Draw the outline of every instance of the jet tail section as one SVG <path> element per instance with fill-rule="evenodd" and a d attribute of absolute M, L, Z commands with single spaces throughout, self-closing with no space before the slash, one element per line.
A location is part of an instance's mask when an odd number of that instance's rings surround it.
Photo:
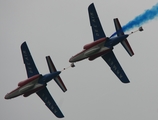
<path fill-rule="evenodd" d="M 134 53 L 127 39 L 126 39 L 121 42 L 121 43 L 130 56 L 133 56 L 134 54 Z M 118 36 L 124 35 L 124 33 L 121 26 L 119 21 L 118 18 L 115 18 L 114 21 L 115 26 L 117 35 Z"/>
<path fill-rule="evenodd" d="M 57 71 L 50 57 L 51 56 L 46 56 L 46 58 L 50 72 L 51 73 L 56 72 Z M 64 84 L 60 76 L 56 76 L 58 77 L 54 78 L 55 81 L 62 90 L 64 92 L 68 91 L 67 90 L 67 89 Z"/>

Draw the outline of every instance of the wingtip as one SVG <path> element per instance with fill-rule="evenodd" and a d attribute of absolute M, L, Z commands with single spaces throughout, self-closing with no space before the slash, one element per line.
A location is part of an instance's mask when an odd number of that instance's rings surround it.
<path fill-rule="evenodd" d="M 131 82 L 129 81 L 123 81 L 123 83 L 127 84 Z"/>
<path fill-rule="evenodd" d="M 21 45 L 21 47 L 25 45 L 26 45 L 26 41 L 24 41 Z"/>
<path fill-rule="evenodd" d="M 89 8 L 93 6 L 94 8 L 94 3 L 91 3 L 88 8 L 89 9 L 91 9 Z"/>
<path fill-rule="evenodd" d="M 56 114 L 54 115 L 58 118 L 64 118 L 64 116 L 62 112 L 58 113 L 60 114 Z"/>
<path fill-rule="evenodd" d="M 58 118 L 64 118 L 64 114 L 63 116 L 55 116 Z"/>
<path fill-rule="evenodd" d="M 113 20 L 118 20 L 117 16 L 116 18 L 113 18 Z"/>
<path fill-rule="evenodd" d="M 89 4 L 92 5 L 94 5 L 94 3 Z"/>
<path fill-rule="evenodd" d="M 67 91 L 67 89 L 66 87 L 65 90 L 62 91 L 65 92 Z"/>

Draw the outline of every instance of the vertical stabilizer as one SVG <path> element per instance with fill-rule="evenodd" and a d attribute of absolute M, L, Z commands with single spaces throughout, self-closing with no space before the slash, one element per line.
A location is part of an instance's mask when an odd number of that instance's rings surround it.
<path fill-rule="evenodd" d="M 50 57 L 51 56 L 46 56 L 47 63 L 50 71 L 50 73 L 57 72 L 57 71 Z M 58 85 L 63 91 L 63 92 L 67 91 L 67 89 L 64 84 L 60 76 L 56 76 L 58 77 L 54 78 L 55 81 Z"/>
<path fill-rule="evenodd" d="M 118 18 L 115 18 L 114 21 L 114 23 L 116 30 L 117 37 L 118 36 L 124 35 L 124 33 L 121 26 L 119 21 Z M 121 42 L 121 43 L 130 56 L 133 56 L 134 54 L 134 53 L 127 39 L 126 39 Z"/>

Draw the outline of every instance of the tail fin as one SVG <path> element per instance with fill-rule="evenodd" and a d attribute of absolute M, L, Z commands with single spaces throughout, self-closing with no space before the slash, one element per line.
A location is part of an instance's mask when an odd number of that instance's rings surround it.
<path fill-rule="evenodd" d="M 130 56 L 133 56 L 134 54 L 134 53 L 127 39 L 126 39 L 121 42 L 121 43 Z M 117 35 L 118 36 L 124 35 L 124 33 L 121 26 L 119 21 L 118 18 L 115 18 L 114 21 L 115 26 Z"/>
<path fill-rule="evenodd" d="M 50 71 L 50 73 L 52 73 L 57 71 L 50 57 L 51 56 L 46 56 L 47 63 Z M 56 76 L 58 77 L 54 78 L 55 81 L 62 90 L 63 92 L 67 91 L 67 89 L 64 84 L 60 76 Z"/>

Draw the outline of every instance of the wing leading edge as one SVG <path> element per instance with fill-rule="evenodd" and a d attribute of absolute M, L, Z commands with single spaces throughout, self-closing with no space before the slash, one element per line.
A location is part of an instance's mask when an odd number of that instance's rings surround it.
<path fill-rule="evenodd" d="M 42 99 L 45 104 L 50 110 L 50 111 L 54 113 L 55 116 L 59 118 L 63 118 L 64 116 L 59 108 L 50 94 L 47 88 L 46 87 L 41 90 L 37 92 L 37 95 Z"/>
<path fill-rule="evenodd" d="M 90 21 L 90 24 L 92 28 L 93 35 L 94 41 L 104 37 L 106 37 L 106 36 L 101 25 L 98 15 L 95 8 L 94 4 L 92 3 L 88 8 L 89 17 Z"/>
<path fill-rule="evenodd" d="M 106 54 L 103 56 L 102 57 L 110 67 L 111 69 L 118 78 L 124 83 L 129 83 L 130 82 L 123 70 L 115 56 L 112 50 L 111 52 L 110 52 L 107 54 Z"/>
<path fill-rule="evenodd" d="M 28 78 L 33 76 L 37 74 L 39 74 L 39 73 L 34 62 L 30 52 L 26 43 L 25 41 L 23 44 L 22 42 L 21 49 L 23 59 L 26 69 Z"/>

